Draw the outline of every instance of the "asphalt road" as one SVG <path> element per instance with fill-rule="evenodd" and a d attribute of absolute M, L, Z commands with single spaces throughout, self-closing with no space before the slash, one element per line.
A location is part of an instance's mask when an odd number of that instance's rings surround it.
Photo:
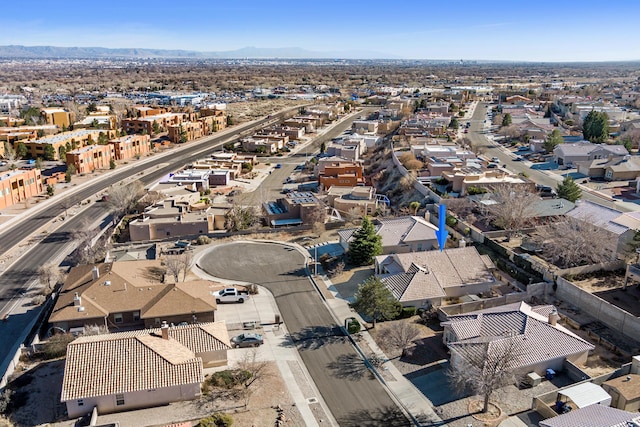
<path fill-rule="evenodd" d="M 239 242 L 214 247 L 201 257 L 198 265 L 208 273 L 217 277 L 260 284 L 273 293 L 280 312 L 307 368 L 322 396 L 340 426 L 398 427 L 412 425 L 388 395 L 380 383 L 365 369 L 360 357 L 341 331 L 307 276 L 304 256 L 295 249 L 281 244 Z"/>
<path fill-rule="evenodd" d="M 464 135 L 473 141 L 472 142 L 485 147 L 484 155 L 489 158 L 496 157 L 500 160 L 501 165 L 507 165 L 507 169 L 517 174 L 522 172 L 526 174 L 529 179 L 539 184 L 550 186 L 555 189 L 563 177 L 552 172 L 544 172 L 540 170 L 532 169 L 529 162 L 514 161 L 514 155 L 508 152 L 499 144 L 487 138 L 482 132 L 484 132 L 484 119 L 486 119 L 487 103 L 479 103 L 471 120 L 470 132 Z M 582 199 L 623 211 L 628 211 L 637 210 L 623 204 L 609 201 L 603 198 L 588 192 L 585 188 L 583 188 Z"/>

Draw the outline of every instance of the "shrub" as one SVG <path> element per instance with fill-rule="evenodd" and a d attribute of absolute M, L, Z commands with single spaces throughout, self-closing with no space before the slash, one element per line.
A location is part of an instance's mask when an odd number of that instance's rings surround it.
<path fill-rule="evenodd" d="M 454 217 L 450 215 L 447 215 L 446 220 L 446 225 L 450 226 L 448 227 L 453 227 L 457 224 L 458 220 Z"/>
<path fill-rule="evenodd" d="M 403 319 L 409 318 L 417 314 L 417 308 L 415 307 L 410 306 L 408 307 L 403 307 L 398 318 Z"/>
<path fill-rule="evenodd" d="M 57 334 L 53 336 L 44 344 L 43 349 L 43 355 L 46 360 L 66 356 L 67 346 L 70 342 L 74 340 L 74 336 L 71 334 L 65 333 L 67 334 Z"/>
<path fill-rule="evenodd" d="M 355 334 L 361 331 L 361 326 L 359 322 L 355 319 L 351 319 L 348 323 L 347 326 L 347 330 L 349 334 Z"/>
<path fill-rule="evenodd" d="M 220 413 L 216 413 L 208 417 L 201 419 L 197 425 L 199 427 L 231 427 L 233 424 L 233 419 L 230 414 Z"/>
<path fill-rule="evenodd" d="M 211 241 L 211 240 L 208 236 L 204 235 L 200 235 L 196 240 L 196 244 L 199 245 L 205 245 L 210 243 Z"/>

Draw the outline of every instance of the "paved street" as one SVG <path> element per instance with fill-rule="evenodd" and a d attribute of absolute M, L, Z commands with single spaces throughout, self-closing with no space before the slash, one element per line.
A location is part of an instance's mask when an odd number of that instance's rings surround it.
<path fill-rule="evenodd" d="M 199 266 L 212 276 L 260 284 L 273 293 L 279 310 L 310 374 L 328 406 L 340 426 L 378 426 L 382 427 L 407 426 L 409 422 L 378 381 L 369 375 L 349 376 L 348 366 L 336 366 L 337 361 L 359 358 L 354 348 L 344 336 L 306 274 L 305 257 L 296 250 L 280 244 L 239 242 L 214 247 L 200 258 Z"/>

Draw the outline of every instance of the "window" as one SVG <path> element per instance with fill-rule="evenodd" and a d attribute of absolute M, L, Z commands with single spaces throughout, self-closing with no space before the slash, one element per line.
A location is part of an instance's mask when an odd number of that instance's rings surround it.
<path fill-rule="evenodd" d="M 116 404 L 117 406 L 121 406 L 125 404 L 124 394 L 116 394 Z"/>
<path fill-rule="evenodd" d="M 140 311 L 137 311 L 133 312 L 133 320 L 136 321 L 140 320 Z"/>
<path fill-rule="evenodd" d="M 123 321 L 123 317 L 122 313 L 118 313 L 114 314 L 114 320 L 116 324 L 124 322 Z"/>
<path fill-rule="evenodd" d="M 83 399 L 78 399 L 77 401 L 77 405 L 80 407 L 84 406 L 84 402 Z"/>

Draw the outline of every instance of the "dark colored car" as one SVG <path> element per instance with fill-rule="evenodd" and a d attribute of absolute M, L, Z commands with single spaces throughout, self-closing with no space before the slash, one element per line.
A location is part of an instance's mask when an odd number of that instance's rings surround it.
<path fill-rule="evenodd" d="M 263 344 L 263 339 L 262 335 L 255 333 L 245 333 L 240 335 L 236 336 L 231 339 L 232 346 L 236 348 L 241 347 L 257 347 Z"/>

